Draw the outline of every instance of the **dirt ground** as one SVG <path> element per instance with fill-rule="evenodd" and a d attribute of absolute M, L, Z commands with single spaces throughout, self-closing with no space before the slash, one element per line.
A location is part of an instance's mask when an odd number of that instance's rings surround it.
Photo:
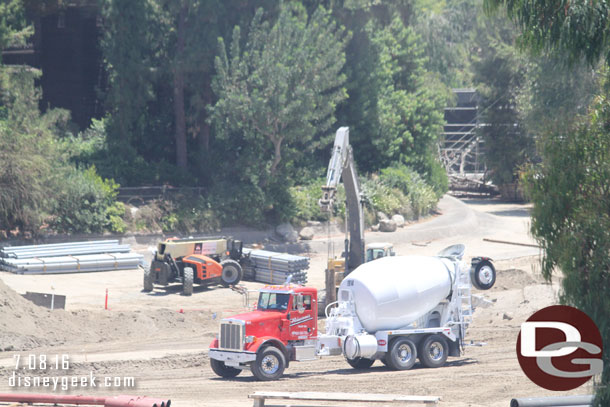
<path fill-rule="evenodd" d="M 367 241 L 392 241 L 399 255 L 417 254 L 432 255 L 453 243 L 466 243 L 468 256 L 485 255 L 494 258 L 498 274 L 496 285 L 491 290 L 479 293 L 494 302 L 491 307 L 477 309 L 467 337 L 472 343 L 460 358 L 450 358 L 446 366 L 439 369 L 425 369 L 417 365 L 409 371 L 389 371 L 380 361 L 367 371 L 355 371 L 340 357 L 331 357 L 309 362 L 296 362 L 290 365 L 282 379 L 275 382 L 255 382 L 249 370 L 232 380 L 217 378 L 210 369 L 207 348 L 217 331 L 219 319 L 244 310 L 246 303 L 241 295 L 224 288 L 196 288 L 192 297 L 181 296 L 177 288 L 157 289 L 152 293 L 142 293 L 142 270 L 99 273 L 31 276 L 0 273 L 0 392 L 68 393 L 60 388 L 12 386 L 11 378 L 25 375 L 54 377 L 94 375 L 99 378 L 134 378 L 136 386 L 83 388 L 72 388 L 71 393 L 98 395 L 134 394 L 171 399 L 174 406 L 251 406 L 248 395 L 256 391 L 320 391 L 442 396 L 441 406 L 508 406 L 512 397 L 552 395 L 529 381 L 521 371 L 514 351 L 520 324 L 538 309 L 556 303 L 558 282 L 544 283 L 538 275 L 539 250 L 535 247 L 493 242 L 495 240 L 531 245 L 536 244 L 528 234 L 529 219 L 527 206 L 486 200 L 458 200 L 447 198 L 440 203 L 438 216 L 409 226 L 394 233 L 367 232 Z M 311 285 L 322 288 L 328 243 L 326 237 L 318 236 L 302 248 L 311 258 L 309 280 Z M 52 292 L 68 296 L 66 310 L 51 311 L 34 306 L 19 295 L 25 291 Z M 68 369 L 28 370 L 26 362 L 43 355 L 52 361 L 65 355 L 69 358 Z M 573 394 L 589 394 L 592 388 L 580 387 Z M 247 289 L 256 290 L 262 284 L 245 282 Z M 336 236 L 332 239 L 336 247 L 340 247 L 342 237 Z M 109 310 L 103 310 L 107 288 Z M 146 246 L 134 248 L 143 253 L 149 253 Z M 15 367 L 17 358 L 21 358 L 21 365 Z"/>

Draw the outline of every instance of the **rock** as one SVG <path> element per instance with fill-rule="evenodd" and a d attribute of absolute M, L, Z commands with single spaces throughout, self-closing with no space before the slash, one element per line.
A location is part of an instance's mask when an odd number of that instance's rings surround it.
<path fill-rule="evenodd" d="M 300 236 L 301 240 L 312 240 L 314 236 L 315 233 L 313 228 L 311 227 L 304 227 L 299 233 L 299 238 Z"/>
<path fill-rule="evenodd" d="M 380 211 L 378 211 L 377 214 L 377 218 L 379 221 L 383 220 L 387 220 L 389 219 L 387 215 L 384 213 Z"/>
<path fill-rule="evenodd" d="M 513 318 L 512 316 L 507 313 L 504 313 L 503 316 L 503 320 L 512 320 Z"/>
<path fill-rule="evenodd" d="M 391 219 L 395 222 L 397 227 L 401 228 L 405 226 L 405 220 L 403 216 L 399 214 L 394 214 Z"/>
<path fill-rule="evenodd" d="M 316 221 L 311 220 L 307 221 L 307 226 L 314 227 L 321 226 L 322 223 L 320 221 Z"/>
<path fill-rule="evenodd" d="M 276 227 L 276 233 L 280 236 L 285 240 L 289 242 L 296 242 L 298 239 L 298 234 L 294 229 L 290 223 L 282 223 Z"/>
<path fill-rule="evenodd" d="M 379 223 L 371 226 L 371 231 L 379 231 L 380 227 Z"/>
<path fill-rule="evenodd" d="M 392 220 L 386 219 L 384 220 L 380 220 L 379 226 L 380 225 L 379 231 L 383 232 L 392 232 L 396 231 L 397 227 L 396 223 Z"/>

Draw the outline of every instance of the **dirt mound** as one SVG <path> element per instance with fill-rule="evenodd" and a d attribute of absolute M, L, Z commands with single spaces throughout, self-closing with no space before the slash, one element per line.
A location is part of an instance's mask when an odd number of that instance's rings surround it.
<path fill-rule="evenodd" d="M 530 285 L 539 284 L 543 282 L 542 278 L 533 275 L 524 270 L 516 268 L 511 268 L 509 269 L 497 270 L 497 275 L 496 282 L 492 290 L 499 291 L 522 288 Z"/>
<path fill-rule="evenodd" d="M 79 310 L 81 311 L 50 310 L 33 304 L 0 281 L 0 351 L 22 351 L 44 346 L 54 346 L 64 344 L 106 342 L 122 339 L 139 340 L 157 336 L 162 332 L 162 337 L 179 337 L 187 332 L 191 335 L 208 335 L 216 329 L 218 322 L 211 319 L 211 313 L 205 310 L 184 314 L 168 309 L 158 309 L 128 312 L 95 311 Z"/>

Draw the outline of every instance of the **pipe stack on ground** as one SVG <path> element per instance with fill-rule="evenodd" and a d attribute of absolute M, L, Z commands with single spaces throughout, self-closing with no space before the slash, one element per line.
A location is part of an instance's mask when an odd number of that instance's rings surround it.
<path fill-rule="evenodd" d="M 594 396 L 590 395 L 575 395 L 573 396 L 543 397 L 533 398 L 516 398 L 511 400 L 510 407 L 584 407 L 590 407 L 593 402 Z"/>
<path fill-rule="evenodd" d="M 104 253 L 126 253 L 130 251 L 130 245 L 119 245 L 119 240 L 103 240 L 101 241 L 88 241 L 53 244 L 18 246 L 9 246 L 0 248 L 0 258 L 11 258 L 20 259 L 69 255 L 95 254 Z"/>
<path fill-rule="evenodd" d="M 306 271 L 309 267 L 309 258 L 282 253 L 273 252 L 262 250 L 248 249 L 244 248 L 243 252 L 247 259 L 244 263 L 244 278 L 254 281 L 271 284 L 281 284 L 285 283 L 288 277 L 291 276 L 291 283 L 300 284 L 307 284 L 307 273 Z"/>
<path fill-rule="evenodd" d="M 135 253 L 130 253 L 130 245 L 119 245 L 118 240 L 105 240 L 42 245 L 19 246 L 5 247 L 0 248 L 0 270 L 21 274 L 40 274 L 85 272 L 133 269 L 142 263 L 143 256 Z"/>

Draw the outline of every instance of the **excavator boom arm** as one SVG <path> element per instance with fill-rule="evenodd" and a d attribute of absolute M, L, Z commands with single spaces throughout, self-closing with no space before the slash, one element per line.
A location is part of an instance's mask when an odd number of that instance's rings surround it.
<path fill-rule="evenodd" d="M 347 226 L 349 233 L 349 253 L 347 257 L 346 274 L 364 262 L 364 218 L 362 197 L 352 152 L 349 142 L 349 127 L 342 127 L 337 130 L 331 158 L 329 162 L 326 185 L 322 187 L 323 195 L 319 202 L 321 209 L 327 211 L 331 211 L 334 205 L 337 187 L 342 178 L 346 195 L 347 217 Z"/>

